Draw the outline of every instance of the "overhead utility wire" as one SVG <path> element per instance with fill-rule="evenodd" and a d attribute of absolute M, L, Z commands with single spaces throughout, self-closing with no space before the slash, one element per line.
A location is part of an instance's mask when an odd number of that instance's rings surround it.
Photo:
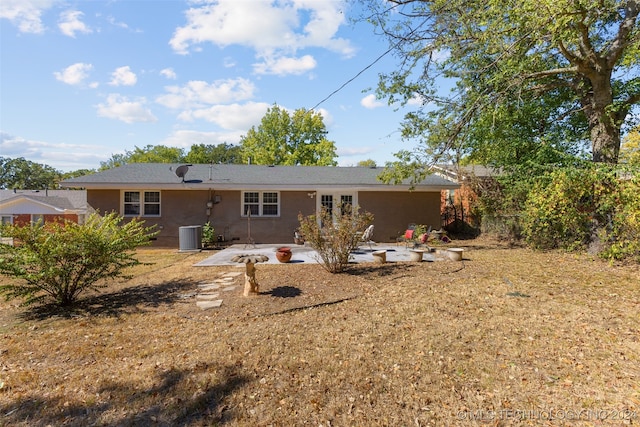
<path fill-rule="evenodd" d="M 387 50 L 375 59 L 375 60 L 360 71 L 354 76 L 343 84 L 337 89 L 332 92 L 326 97 L 316 104 L 311 110 L 315 110 L 319 106 L 345 87 L 346 86 L 357 78 L 363 73 L 374 65 L 385 56 L 401 44 L 405 40 L 401 39 Z M 409 37 L 418 31 L 427 21 L 426 19 L 415 28 L 413 28 L 405 38 Z"/>
<path fill-rule="evenodd" d="M 363 73 L 374 65 L 385 56 L 393 50 L 396 46 L 393 46 L 379 56 L 371 63 L 361 70 L 354 76 L 347 81 L 338 88 L 332 92 L 310 109 L 314 110 L 320 105 L 326 101 L 346 86 L 357 78 Z"/>

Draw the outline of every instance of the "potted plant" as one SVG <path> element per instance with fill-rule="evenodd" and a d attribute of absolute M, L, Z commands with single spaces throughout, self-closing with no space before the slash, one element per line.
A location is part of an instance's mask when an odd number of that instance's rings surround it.
<path fill-rule="evenodd" d="M 423 244 L 426 244 L 428 237 L 428 230 L 427 226 L 421 224 L 417 224 L 419 225 L 416 225 L 414 230 L 413 237 L 417 245 Z"/>

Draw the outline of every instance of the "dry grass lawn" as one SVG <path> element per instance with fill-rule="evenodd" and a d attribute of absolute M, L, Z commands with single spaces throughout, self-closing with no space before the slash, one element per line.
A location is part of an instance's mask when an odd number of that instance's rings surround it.
<path fill-rule="evenodd" d="M 485 240 L 458 242 L 467 249 L 463 263 L 448 262 L 356 264 L 343 274 L 331 275 L 316 264 L 257 265 L 262 294 L 253 298 L 242 298 L 242 275 L 235 279 L 237 290 L 224 292 L 222 308 L 204 311 L 197 308 L 193 294 L 199 285 L 228 271 L 243 271 L 235 267 L 196 267 L 191 266 L 212 253 L 182 254 L 167 250 L 140 250 L 140 259 L 156 263 L 136 268 L 134 280 L 113 284 L 97 295 L 87 295 L 73 312 L 61 313 L 17 307 L 17 301 L 0 302 L 0 426 L 157 425 L 161 426 L 246 425 L 376 426 L 517 425 L 640 425 L 640 269 L 636 266 L 613 266 L 587 257 L 555 252 L 541 253 Z"/>

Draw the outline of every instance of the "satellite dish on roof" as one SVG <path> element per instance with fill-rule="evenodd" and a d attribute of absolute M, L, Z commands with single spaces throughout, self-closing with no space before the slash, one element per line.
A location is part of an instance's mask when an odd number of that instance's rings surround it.
<path fill-rule="evenodd" d="M 176 169 L 175 173 L 180 179 L 181 177 L 183 182 L 184 182 L 184 178 L 189 169 L 189 165 L 181 165 Z"/>

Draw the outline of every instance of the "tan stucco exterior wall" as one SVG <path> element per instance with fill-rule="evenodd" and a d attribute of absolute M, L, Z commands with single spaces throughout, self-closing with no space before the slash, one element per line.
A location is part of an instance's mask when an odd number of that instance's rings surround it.
<path fill-rule="evenodd" d="M 404 232 L 409 224 L 413 223 L 430 226 L 434 229 L 440 229 L 441 225 L 440 208 L 440 191 L 432 192 L 358 192 L 358 203 L 362 210 L 374 213 L 374 241 L 381 242 L 394 242 L 398 235 Z"/>
<path fill-rule="evenodd" d="M 210 221 L 217 235 L 223 236 L 225 240 L 240 243 L 247 242 L 249 235 L 248 219 L 241 216 L 241 191 L 187 190 L 161 190 L 161 217 L 143 217 L 147 226 L 157 225 L 159 233 L 152 245 L 157 246 L 179 248 L 180 227 L 202 225 Z M 405 230 L 409 223 L 425 224 L 439 230 L 441 224 L 440 213 L 440 192 L 358 192 L 358 203 L 362 209 L 374 213 L 374 242 L 394 242 L 396 237 Z M 298 214 L 309 215 L 315 213 L 316 200 L 309 197 L 308 191 L 280 192 L 280 217 L 251 217 L 251 238 L 257 243 L 279 243 L 292 244 L 294 232 L 299 227 Z M 121 214 L 121 190 L 87 190 L 87 197 L 89 205 L 103 213 L 114 211 Z M 215 200 L 215 196 L 219 196 L 220 202 L 214 205 L 207 216 L 207 201 Z"/>
<path fill-rule="evenodd" d="M 159 232 L 153 245 L 165 247 L 179 247 L 179 239 L 180 227 L 185 226 L 203 225 L 209 220 L 213 226 L 217 235 L 221 235 L 225 240 L 243 244 L 248 240 L 249 228 L 248 219 L 241 216 L 241 191 L 175 190 L 161 190 L 161 217 L 142 217 L 147 226 L 156 225 Z M 314 213 L 315 203 L 305 192 L 280 192 L 280 217 L 251 217 L 251 237 L 257 243 L 293 243 L 294 230 L 300 225 L 297 217 L 299 212 L 308 215 Z M 121 190 L 88 190 L 87 197 L 89 205 L 103 213 L 114 211 L 121 214 Z M 215 199 L 218 195 L 221 201 L 213 205 L 207 216 L 207 202 Z"/>

